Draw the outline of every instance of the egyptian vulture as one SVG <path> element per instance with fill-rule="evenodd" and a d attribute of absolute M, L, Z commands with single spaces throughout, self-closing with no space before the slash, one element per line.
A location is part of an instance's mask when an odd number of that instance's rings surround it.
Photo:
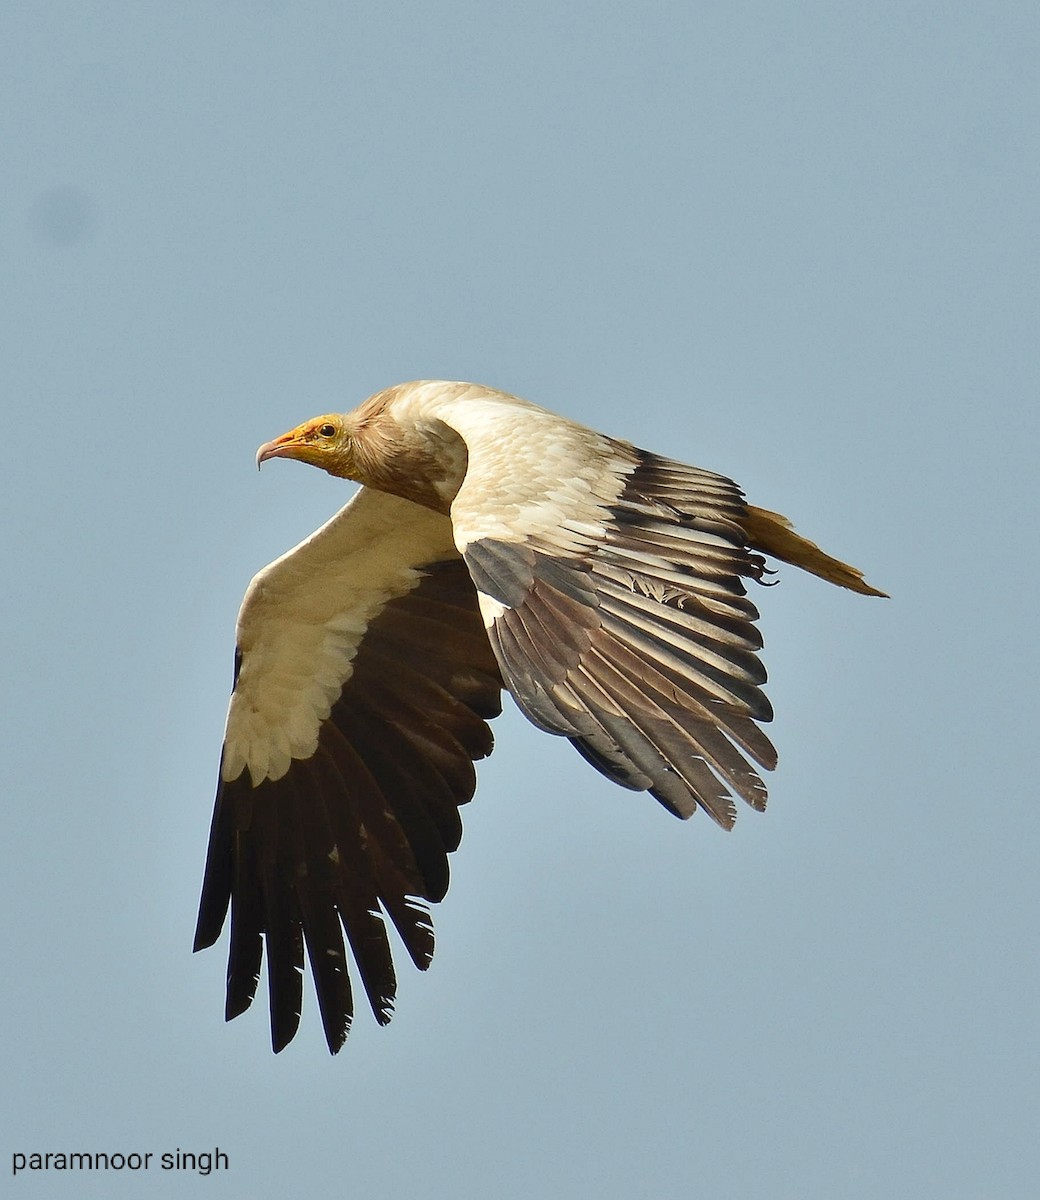
<path fill-rule="evenodd" d="M 743 581 L 763 579 L 766 553 L 861 594 L 878 595 L 859 571 L 823 553 L 779 515 L 750 505 L 729 478 L 644 451 L 502 392 L 468 383 L 419 381 L 382 390 L 351 413 L 318 416 L 259 448 L 257 459 L 294 458 L 363 485 L 339 514 L 252 579 L 239 614 L 235 668 L 194 949 L 212 946 L 231 912 L 226 1018 L 239 1016 L 253 1001 L 266 948 L 273 1049 L 281 1051 L 298 1031 L 306 951 L 329 1049 L 338 1052 L 348 1034 L 354 1005 L 343 932 L 377 1021 L 390 1021 L 397 986 L 385 919 L 389 916 L 416 967 L 427 968 L 435 946 L 429 908 L 448 888 L 448 856 L 462 838 L 459 809 L 475 792 L 474 762 L 492 752 L 490 720 L 500 712 L 503 686 L 536 727 L 566 737 L 597 770 L 625 788 L 647 792 L 682 819 L 702 808 L 724 829 L 735 821 L 734 795 L 761 811 L 767 792 L 757 770 L 774 768 L 777 753 L 758 725 L 771 719 L 756 618 Z"/>

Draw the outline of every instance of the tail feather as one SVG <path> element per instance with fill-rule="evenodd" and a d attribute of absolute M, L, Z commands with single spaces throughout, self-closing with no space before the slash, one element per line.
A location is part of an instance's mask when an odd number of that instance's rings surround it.
<path fill-rule="evenodd" d="M 775 512 L 748 505 L 742 521 L 748 545 L 754 549 L 797 566 L 827 581 L 865 595 L 887 597 L 887 593 L 874 588 L 865 581 L 861 571 L 823 552 L 817 545 L 795 532 L 790 521 Z"/>

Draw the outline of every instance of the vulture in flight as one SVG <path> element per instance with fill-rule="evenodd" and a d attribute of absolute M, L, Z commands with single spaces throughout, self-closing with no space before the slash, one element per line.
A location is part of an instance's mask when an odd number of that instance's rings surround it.
<path fill-rule="evenodd" d="M 390 1021 L 396 988 L 386 917 L 392 922 L 416 967 L 427 968 L 435 948 L 429 906 L 448 890 L 448 854 L 459 846 L 462 829 L 459 808 L 475 793 L 475 763 L 493 749 L 489 721 L 500 712 L 503 686 L 536 727 L 566 737 L 592 766 L 622 787 L 648 792 L 674 815 L 688 819 L 699 807 L 725 829 L 735 821 L 734 795 L 761 811 L 767 795 L 758 770 L 774 768 L 777 754 L 759 725 L 771 719 L 754 608 L 744 582 L 763 580 L 766 553 L 861 594 L 882 595 L 856 571 L 798 535 L 783 516 L 747 504 L 739 487 L 726 477 L 636 448 L 505 393 L 463 382 L 421 381 L 388 388 L 349 413 L 318 416 L 259 448 L 257 459 L 294 458 L 363 485 L 339 514 L 252 579 L 238 617 L 235 670 L 195 939 L 195 950 L 214 944 L 231 909 L 226 1018 L 240 1015 L 253 1001 L 266 951 L 273 1049 L 278 1053 L 294 1037 L 300 1020 L 305 953 L 309 959 L 327 1044 L 334 1054 L 347 1037 L 355 1004 L 345 944 L 378 1022 Z"/>

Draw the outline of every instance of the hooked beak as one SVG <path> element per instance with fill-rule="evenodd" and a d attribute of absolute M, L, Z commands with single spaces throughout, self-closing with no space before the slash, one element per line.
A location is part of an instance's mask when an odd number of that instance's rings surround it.
<path fill-rule="evenodd" d="M 294 452 L 299 448 L 298 431 L 294 430 L 260 446 L 256 455 L 256 461 L 258 470 L 263 462 L 276 457 L 284 457 L 291 458 L 295 456 Z"/>

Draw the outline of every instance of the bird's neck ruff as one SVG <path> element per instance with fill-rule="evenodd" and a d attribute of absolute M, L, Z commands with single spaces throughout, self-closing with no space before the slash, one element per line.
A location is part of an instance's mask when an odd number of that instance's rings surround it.
<path fill-rule="evenodd" d="M 367 411 L 364 404 L 355 414 L 356 425 L 352 431 L 352 460 L 349 471 L 341 474 L 382 491 L 399 496 L 446 515 L 465 476 L 468 457 L 465 443 L 459 434 L 442 421 L 399 421 L 385 404 Z"/>

